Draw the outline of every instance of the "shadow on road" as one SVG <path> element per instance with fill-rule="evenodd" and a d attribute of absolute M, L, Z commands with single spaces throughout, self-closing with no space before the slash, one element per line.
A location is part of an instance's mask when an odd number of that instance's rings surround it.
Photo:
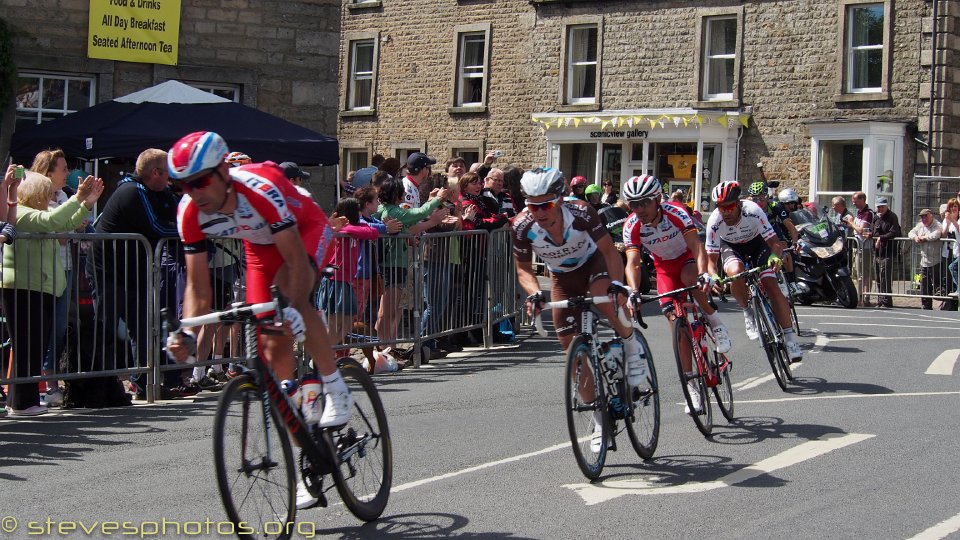
<path fill-rule="evenodd" d="M 790 387 L 790 394 L 800 396 L 809 395 L 832 394 L 857 394 L 861 395 L 892 394 L 896 392 L 889 388 L 875 384 L 843 381 L 828 381 L 822 378 L 816 377 L 802 377 L 796 376 Z"/>
<path fill-rule="evenodd" d="M 318 529 L 317 534 L 334 535 L 343 539 L 416 539 L 450 537 L 473 539 L 502 539 L 531 540 L 526 537 L 518 536 L 508 532 L 483 532 L 473 533 L 459 531 L 469 523 L 469 519 L 460 515 L 445 513 L 425 513 L 407 514 L 382 517 L 378 521 L 364 524 L 357 527 L 346 527 L 322 530 Z"/>

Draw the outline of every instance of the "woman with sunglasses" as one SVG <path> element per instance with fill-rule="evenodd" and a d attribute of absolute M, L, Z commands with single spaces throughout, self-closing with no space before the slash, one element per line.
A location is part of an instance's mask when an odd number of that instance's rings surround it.
<path fill-rule="evenodd" d="M 526 208 L 518 214 L 513 225 L 514 257 L 520 284 L 528 294 L 527 311 L 530 316 L 536 315 L 545 299 L 532 266 L 532 256 L 535 252 L 550 270 L 552 279 L 551 300 L 558 301 L 581 295 L 603 296 L 607 294 L 611 284 L 622 285 L 624 269 L 621 257 L 595 210 L 584 201 L 564 201 L 564 177 L 560 171 L 550 168 L 538 168 L 524 173 L 521 183 L 526 200 Z M 628 371 L 628 381 L 631 386 L 640 386 L 646 382 L 648 367 L 632 328 L 623 325 L 616 316 L 613 304 L 607 303 L 596 306 L 623 340 L 623 345 Z M 552 314 L 558 340 L 565 351 L 578 331 L 579 314 L 575 309 L 552 309 Z"/>
<path fill-rule="evenodd" d="M 626 278 L 631 287 L 638 288 L 641 281 L 642 249 L 646 249 L 652 256 L 657 274 L 656 282 L 658 294 L 694 285 L 702 275 L 705 282 L 703 288 L 693 290 L 693 296 L 701 307 L 714 334 L 718 353 L 728 352 L 732 346 L 728 331 L 708 302 L 706 294 L 712 280 L 707 273 L 707 258 L 698 234 L 698 230 L 692 218 L 685 208 L 662 200 L 663 193 L 660 181 L 651 175 L 631 177 L 623 186 L 623 196 L 632 211 L 623 228 L 623 241 L 627 249 Z M 668 297 L 660 300 L 661 308 L 669 323 L 673 325 L 673 299 Z M 699 409 L 700 400 L 699 387 L 696 380 L 689 380 L 688 384 L 694 407 Z M 682 350 L 681 362 L 688 375 L 694 375 L 691 359 L 691 350 Z"/>

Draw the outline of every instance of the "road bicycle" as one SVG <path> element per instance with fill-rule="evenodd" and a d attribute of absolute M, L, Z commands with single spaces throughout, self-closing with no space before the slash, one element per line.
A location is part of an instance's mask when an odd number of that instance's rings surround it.
<path fill-rule="evenodd" d="M 213 441 L 215 467 L 219 491 L 227 514 L 239 537 L 288 539 L 295 530 L 297 479 L 299 475 L 321 506 L 328 506 L 326 494 L 331 488 L 328 475 L 346 507 L 360 520 L 376 520 L 385 510 L 392 482 L 393 466 L 392 445 L 385 412 L 376 388 L 366 371 L 352 359 L 340 359 L 338 367 L 354 398 L 355 404 L 348 422 L 341 427 L 323 428 L 305 422 L 300 409 L 282 387 L 275 374 L 259 353 L 257 332 L 279 334 L 282 330 L 256 316 L 270 312 L 281 313 L 285 303 L 274 289 L 274 301 L 256 304 L 235 304 L 233 309 L 178 321 L 164 313 L 164 332 L 177 332 L 180 328 L 219 323 L 238 323 L 243 325 L 246 341 L 248 369 L 230 381 L 222 391 L 215 414 Z M 295 463 L 291 440 L 291 435 L 301 450 L 299 461 Z"/>
<path fill-rule="evenodd" d="M 713 425 L 713 414 L 708 389 L 712 389 L 716 402 L 724 417 L 730 422 L 734 421 L 734 399 L 730 376 L 734 364 L 725 354 L 717 351 L 715 336 L 699 303 L 689 292 L 703 285 L 701 281 L 697 284 L 664 293 L 654 297 L 644 298 L 640 303 L 647 303 L 657 301 L 663 298 L 670 298 L 673 305 L 672 336 L 676 363 L 685 400 L 691 416 L 700 432 L 707 437 L 711 436 Z M 693 374 L 689 376 L 683 367 L 681 359 L 684 353 L 691 354 Z M 696 408 L 689 383 L 692 382 L 700 397 L 700 407 Z M 709 301 L 712 308 L 717 309 L 711 298 Z"/>
<path fill-rule="evenodd" d="M 645 384 L 633 389 L 629 387 L 621 338 L 617 337 L 605 340 L 599 336 L 600 325 L 610 327 L 603 315 L 596 310 L 596 305 L 612 302 L 610 296 L 582 297 L 543 304 L 542 309 L 573 308 L 580 309 L 580 333 L 571 341 L 566 353 L 564 388 L 567 424 L 574 455 L 583 474 L 590 480 L 598 478 L 602 472 L 608 450 L 617 451 L 616 437 L 625 429 L 636 453 L 644 460 L 652 458 L 658 444 L 660 421 L 660 402 L 656 372 L 649 346 L 639 329 L 643 321 L 632 321 L 624 315 L 622 308 L 617 307 L 617 315 L 623 325 L 634 328 L 649 366 L 649 377 Z M 595 429 L 599 419 L 601 438 L 598 450 L 593 448 Z M 546 336 L 539 312 L 533 322 L 541 336 Z M 612 294 L 619 294 L 619 288 L 611 287 Z"/>
<path fill-rule="evenodd" d="M 800 336 L 800 330 L 799 321 L 796 310 L 795 305 L 797 301 L 795 290 L 795 283 L 793 288 L 789 282 L 788 284 L 783 268 L 777 272 L 777 278 L 778 284 L 784 285 L 780 288 L 784 292 L 784 296 L 787 301 L 791 318 L 791 323 L 794 329 L 796 335 Z M 783 249 L 783 254 L 796 254 L 796 247 L 790 246 Z"/>
<path fill-rule="evenodd" d="M 750 301 L 752 305 L 757 329 L 761 345 L 764 350 L 778 384 L 783 391 L 788 391 L 788 381 L 792 381 L 791 362 L 788 355 L 782 329 L 775 316 L 768 297 L 761 282 L 760 273 L 765 269 L 761 267 L 754 267 L 736 275 L 725 278 L 721 281 L 727 282 L 739 279 L 745 279 L 751 297 Z"/>

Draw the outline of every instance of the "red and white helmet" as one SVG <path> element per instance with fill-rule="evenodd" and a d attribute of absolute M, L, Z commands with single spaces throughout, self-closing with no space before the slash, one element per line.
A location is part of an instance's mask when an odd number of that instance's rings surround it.
<path fill-rule="evenodd" d="M 175 143 L 168 153 L 168 169 L 170 177 L 177 180 L 187 178 L 207 169 L 212 169 L 222 164 L 229 151 L 226 143 L 217 133 L 200 131 L 188 134 Z"/>
<path fill-rule="evenodd" d="M 742 190 L 738 181 L 724 181 L 715 186 L 712 192 L 712 198 L 716 203 L 721 204 L 736 202 L 740 200 Z"/>
<path fill-rule="evenodd" d="M 578 175 L 573 177 L 570 182 L 570 187 L 584 186 L 588 183 L 587 179 L 583 176 Z"/>

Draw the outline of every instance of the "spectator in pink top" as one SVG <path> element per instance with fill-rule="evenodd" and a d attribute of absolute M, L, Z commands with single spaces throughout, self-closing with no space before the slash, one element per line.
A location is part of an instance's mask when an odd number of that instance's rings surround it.
<path fill-rule="evenodd" d="M 325 311 L 328 319 L 328 329 L 332 339 L 338 343 L 342 340 L 358 311 L 358 303 L 355 291 L 355 278 L 363 241 L 377 240 L 379 235 L 377 230 L 360 221 L 360 202 L 352 197 L 339 200 L 333 216 L 346 218 L 348 223 L 340 229 L 333 247 L 334 252 L 330 264 L 334 269 L 332 275 L 326 275 L 322 278 L 317 295 L 317 308 Z"/>

